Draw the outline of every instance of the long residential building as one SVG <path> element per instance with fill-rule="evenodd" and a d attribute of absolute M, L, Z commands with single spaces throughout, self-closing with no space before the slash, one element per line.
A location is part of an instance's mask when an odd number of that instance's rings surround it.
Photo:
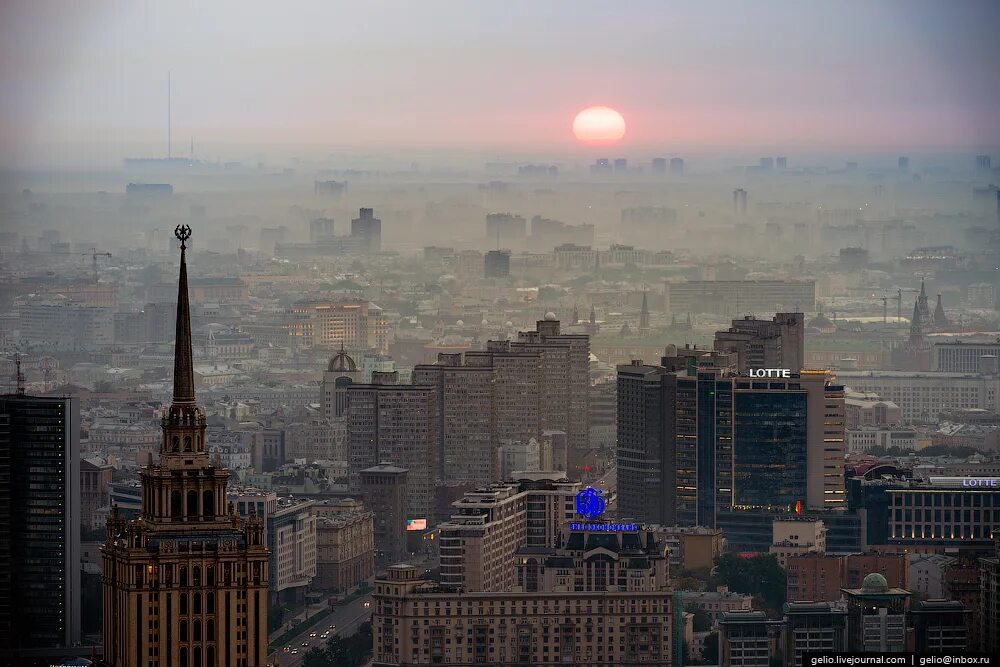
<path fill-rule="evenodd" d="M 996 412 L 1000 403 L 1000 375 L 984 375 L 968 373 L 891 371 L 837 371 L 837 377 L 846 386 L 853 390 L 876 394 L 884 401 L 895 403 L 899 407 L 902 420 L 907 423 L 914 423 L 937 420 L 939 413 L 946 410 L 967 409 L 982 409 Z"/>
<path fill-rule="evenodd" d="M 673 640 L 673 597 L 667 570 L 666 547 L 641 530 L 615 533 L 569 532 L 562 548 L 526 550 L 518 555 L 518 587 L 500 592 L 455 592 L 417 577 L 417 568 L 407 565 L 392 566 L 387 577 L 376 580 L 373 618 L 375 667 L 402 667 L 431 664 L 456 667 L 478 664 L 509 665 L 538 665 L 551 663 L 635 666 L 671 664 Z"/>
<path fill-rule="evenodd" d="M 665 310 L 671 313 L 714 313 L 726 315 L 741 315 L 747 312 L 810 312 L 816 310 L 816 280 L 712 280 L 700 281 L 671 282 L 665 283 Z"/>

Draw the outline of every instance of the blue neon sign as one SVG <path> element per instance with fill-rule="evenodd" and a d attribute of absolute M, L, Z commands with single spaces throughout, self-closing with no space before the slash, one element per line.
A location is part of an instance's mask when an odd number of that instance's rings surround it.
<path fill-rule="evenodd" d="M 600 517 L 604 512 L 606 508 L 606 503 L 601 491 L 592 487 L 588 487 L 578 492 L 575 499 L 576 511 L 579 515 L 587 519 L 594 519 Z"/>

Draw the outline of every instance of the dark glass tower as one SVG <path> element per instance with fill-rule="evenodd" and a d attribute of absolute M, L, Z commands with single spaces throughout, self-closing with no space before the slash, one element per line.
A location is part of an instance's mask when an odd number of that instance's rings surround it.
<path fill-rule="evenodd" d="M 805 391 L 736 390 L 734 397 L 734 506 L 750 508 L 771 507 L 781 509 L 794 510 L 797 503 L 806 504 L 807 420 L 807 404 Z"/>
<path fill-rule="evenodd" d="M 80 539 L 79 402 L 74 398 L 25 396 L 20 394 L 0 396 L 0 663 L 6 658 L 37 656 L 46 649 L 71 646 L 80 641 Z"/>

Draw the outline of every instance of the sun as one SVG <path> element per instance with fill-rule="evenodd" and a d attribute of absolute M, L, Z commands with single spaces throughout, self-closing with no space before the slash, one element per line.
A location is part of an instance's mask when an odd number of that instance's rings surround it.
<path fill-rule="evenodd" d="M 579 112 L 573 122 L 573 132 L 578 141 L 589 143 L 601 143 L 606 144 L 616 142 L 623 138 L 626 132 L 626 125 L 625 120 L 621 113 L 612 108 L 604 106 L 591 106 Z"/>

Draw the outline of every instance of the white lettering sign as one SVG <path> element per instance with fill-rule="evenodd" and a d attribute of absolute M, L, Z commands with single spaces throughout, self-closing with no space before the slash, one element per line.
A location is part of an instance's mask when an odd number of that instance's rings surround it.
<path fill-rule="evenodd" d="M 791 378 L 791 369 L 749 369 L 749 377 L 770 378 Z"/>

